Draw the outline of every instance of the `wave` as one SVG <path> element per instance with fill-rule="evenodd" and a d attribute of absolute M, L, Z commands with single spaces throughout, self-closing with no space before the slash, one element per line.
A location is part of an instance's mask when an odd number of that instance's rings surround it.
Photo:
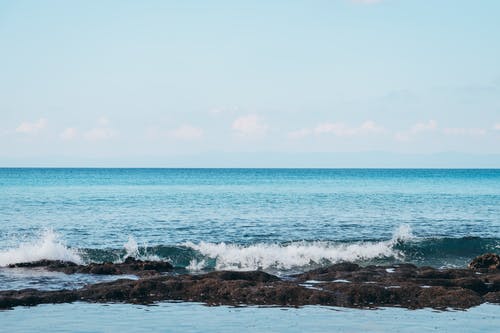
<path fill-rule="evenodd" d="M 444 266 L 464 266 L 475 256 L 488 252 L 497 252 L 500 248 L 500 238 L 465 237 L 461 238 L 418 238 L 413 235 L 410 228 L 406 225 L 398 228 L 390 240 L 354 241 L 298 241 L 283 243 L 258 243 L 242 245 L 229 243 L 189 242 L 173 245 L 141 246 L 131 236 L 122 248 L 105 249 L 87 248 L 76 249 L 66 246 L 57 233 L 50 230 L 45 232 L 37 239 L 30 243 L 22 243 L 18 247 L 0 252 L 0 266 L 21 262 L 33 261 L 44 259 L 72 261 L 79 264 L 108 261 L 119 262 L 130 256 L 140 259 L 157 260 L 168 260 L 176 267 L 194 272 L 212 270 L 264 270 L 277 273 L 282 272 L 301 271 L 344 261 L 357 262 L 361 264 L 391 264 L 401 262 L 410 262 L 421 265 Z"/>
<path fill-rule="evenodd" d="M 42 232 L 40 238 L 32 242 L 21 243 L 18 247 L 0 252 L 0 266 L 5 266 L 16 263 L 37 261 L 42 259 L 71 261 L 79 264 L 84 263 L 78 251 L 67 247 L 61 239 L 59 234 L 50 229 Z"/>
<path fill-rule="evenodd" d="M 334 243 L 322 241 L 307 242 L 303 241 L 284 244 L 254 244 L 245 246 L 234 244 L 201 242 L 197 244 L 188 242 L 182 245 L 195 250 L 204 256 L 215 260 L 215 270 L 264 270 L 268 269 L 287 270 L 303 267 L 321 265 L 347 261 L 355 262 L 368 260 L 376 258 L 393 258 L 397 260 L 403 260 L 404 254 L 394 248 L 397 243 L 413 238 L 410 228 L 406 226 L 401 226 L 389 241 L 347 243 Z M 197 269 L 201 269 L 201 263 L 193 259 L 188 267 Z"/>

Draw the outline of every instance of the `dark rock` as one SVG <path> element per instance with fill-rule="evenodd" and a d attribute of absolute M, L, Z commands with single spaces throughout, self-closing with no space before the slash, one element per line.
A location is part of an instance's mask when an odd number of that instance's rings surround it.
<path fill-rule="evenodd" d="M 122 279 L 109 282 L 92 284 L 77 290 L 43 291 L 31 289 L 16 291 L 0 291 L 0 310 L 22 305 L 28 306 L 45 303 L 59 303 L 72 302 L 77 300 L 89 302 L 121 302 L 147 304 L 169 300 L 202 302 L 209 305 L 271 305 L 288 306 L 321 305 L 353 307 L 362 307 L 397 306 L 413 309 L 426 307 L 439 308 L 456 308 L 465 309 L 485 302 L 500 303 L 500 270 L 490 270 L 479 272 L 468 269 L 437 269 L 404 264 L 389 266 L 373 266 L 361 267 L 355 264 L 344 263 L 314 270 L 282 279 L 261 271 L 240 272 L 220 271 L 197 275 L 163 275 L 159 273 L 173 269 L 169 263 L 144 261 L 128 258 L 122 263 L 113 263 L 91 264 L 86 266 L 57 261 L 45 261 L 14 265 L 10 267 L 41 268 L 69 273 L 116 274 L 135 274 L 141 276 L 139 280 Z"/>
<path fill-rule="evenodd" d="M 498 292 L 491 292 L 487 293 L 484 297 L 484 299 L 486 302 L 500 304 L 500 292 L 496 291 Z"/>
<path fill-rule="evenodd" d="M 45 259 L 37 261 L 11 264 L 10 264 L 6 267 L 13 268 L 36 268 L 41 267 L 49 269 L 55 269 L 53 270 L 60 269 L 66 269 L 71 267 L 75 267 L 79 266 L 75 263 L 67 261 L 54 260 L 50 260 Z"/>
<path fill-rule="evenodd" d="M 470 275 L 470 272 L 464 270 L 442 269 L 438 269 L 428 268 L 423 270 L 419 270 L 417 276 L 418 278 L 439 279 L 454 279 L 466 277 Z"/>
<path fill-rule="evenodd" d="M 468 267 L 473 270 L 499 270 L 500 268 L 500 256 L 496 254 L 490 253 L 486 254 L 484 254 L 475 258 L 469 263 Z"/>
<path fill-rule="evenodd" d="M 41 291 L 33 289 L 24 289 L 26 290 L 0 292 L 0 309 L 9 309 L 18 306 L 32 306 L 40 304 L 57 303 L 70 303 L 79 300 L 79 296 L 76 292 L 68 290 L 54 291 Z"/>
<path fill-rule="evenodd" d="M 495 291 L 500 291 L 500 273 L 499 275 L 491 276 L 490 275 L 486 282 L 488 287 L 490 291 L 497 292 Z"/>
<path fill-rule="evenodd" d="M 335 264 L 328 267 L 320 268 L 316 269 L 300 274 L 293 275 L 292 277 L 302 281 L 309 280 L 317 280 L 324 281 L 337 279 L 342 278 L 348 273 L 354 272 L 359 270 L 360 266 L 356 264 L 352 263 L 345 262 L 343 263 Z"/>
<path fill-rule="evenodd" d="M 143 276 L 144 275 L 153 275 L 170 271 L 174 268 L 170 263 L 162 261 L 144 261 L 129 257 L 121 263 L 113 263 L 109 262 L 101 263 L 91 263 L 87 265 L 79 265 L 72 262 L 53 260 L 42 260 L 34 262 L 12 264 L 7 267 L 13 268 L 17 267 L 28 268 L 43 268 L 52 271 L 62 272 L 68 274 L 82 273 L 86 274 L 113 275 L 131 274 Z"/>
<path fill-rule="evenodd" d="M 487 285 L 484 281 L 479 278 L 471 277 L 467 277 L 465 278 L 461 278 L 453 280 L 453 284 L 457 286 L 465 289 L 469 289 L 481 295 L 487 293 L 489 289 Z"/>
<path fill-rule="evenodd" d="M 467 308 L 481 304 L 483 301 L 481 297 L 476 293 L 470 290 L 459 288 L 432 287 L 432 288 L 422 289 L 417 298 L 419 307 L 428 307 L 444 309 L 449 308 L 458 308 L 462 309 Z"/>
<path fill-rule="evenodd" d="M 260 271 L 247 271 L 243 272 L 235 271 L 217 271 L 208 273 L 203 276 L 203 278 L 210 278 L 210 277 L 219 279 L 224 280 L 243 280 L 259 282 L 266 282 L 279 281 L 280 279 L 273 275 Z"/>

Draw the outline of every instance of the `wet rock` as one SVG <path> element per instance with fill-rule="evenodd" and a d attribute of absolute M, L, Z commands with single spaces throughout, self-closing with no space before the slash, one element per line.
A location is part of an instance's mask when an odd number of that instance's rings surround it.
<path fill-rule="evenodd" d="M 453 280 L 452 282 L 455 286 L 460 287 L 464 289 L 468 289 L 474 291 L 479 294 L 483 295 L 489 291 L 488 285 L 482 280 L 478 278 L 472 277 L 468 277 L 464 278 L 461 278 Z"/>
<path fill-rule="evenodd" d="M 209 305 L 269 305 L 288 306 L 323 305 L 365 308 L 366 307 L 395 306 L 413 309 L 427 307 L 443 309 L 448 308 L 456 308 L 465 309 L 485 302 L 500 303 L 500 270 L 489 270 L 482 272 L 466 269 L 435 269 L 431 267 L 419 267 L 409 264 L 402 264 L 390 266 L 371 266 L 363 267 L 350 263 L 344 263 L 314 270 L 282 279 L 276 276 L 260 271 L 239 272 L 229 271 L 219 271 L 196 275 L 163 275 L 159 273 L 173 269 L 169 263 L 144 261 L 128 258 L 122 263 L 91 264 L 86 266 L 63 262 L 42 261 L 34 263 L 15 265 L 11 267 L 42 268 L 70 273 L 119 274 L 135 274 L 141 276 L 139 280 L 122 279 L 109 282 L 92 284 L 77 290 L 43 291 L 31 289 L 16 291 L 0 291 L 0 309 L 23 305 L 72 302 L 77 300 L 89 302 L 121 302 L 147 304 L 169 300 L 202 302 Z"/>
<path fill-rule="evenodd" d="M 266 282 L 279 281 L 280 279 L 273 275 L 260 271 L 239 272 L 237 271 L 216 271 L 214 272 L 208 273 L 203 276 L 203 278 L 210 278 L 210 277 L 219 279 L 224 280 L 244 280 L 260 282 Z"/>
<path fill-rule="evenodd" d="M 486 302 L 500 304 L 500 292 L 496 291 L 498 292 L 491 292 L 487 293 L 484 297 L 484 299 Z"/>
<path fill-rule="evenodd" d="M 492 276 L 490 276 L 486 282 L 488 287 L 490 291 L 497 292 L 495 291 L 500 291 L 500 274 Z"/>
<path fill-rule="evenodd" d="M 85 266 L 78 266 L 74 272 L 79 273 L 103 274 L 114 275 L 128 274 L 143 275 L 154 275 L 158 273 L 171 271 L 173 267 L 170 263 L 162 261 L 143 261 L 129 257 L 122 263 L 112 263 L 108 262 L 100 264 L 93 263 Z"/>
<path fill-rule="evenodd" d="M 473 270 L 483 271 L 488 270 L 499 270 L 500 268 L 500 256 L 496 254 L 490 253 L 486 254 L 484 254 L 475 258 L 469 263 L 468 267 Z"/>
<path fill-rule="evenodd" d="M 68 290 L 54 291 L 41 291 L 33 289 L 25 289 L 18 291 L 8 291 L 0 292 L 0 309 L 9 309 L 18 306 L 32 306 L 40 304 L 45 304 L 70 303 L 79 300 L 79 296 L 76 292 Z"/>
<path fill-rule="evenodd" d="M 335 297 L 335 302 L 337 306 L 353 307 L 351 306 L 360 307 L 367 307 L 382 306 L 389 303 L 391 292 L 382 286 L 371 284 L 358 284 L 354 285 L 344 284 L 337 284 L 335 285 L 326 286 L 326 289 L 332 292 Z"/>
<path fill-rule="evenodd" d="M 73 268 L 79 266 L 75 263 L 67 261 L 55 260 L 50 260 L 44 259 L 38 261 L 10 264 L 6 267 L 13 268 L 45 268 L 49 270 L 61 270 Z"/>
<path fill-rule="evenodd" d="M 429 307 L 441 309 L 452 308 L 463 309 L 478 305 L 484 302 L 482 298 L 478 294 L 471 290 L 458 288 L 432 287 L 434 288 L 422 289 L 417 298 L 419 307 Z"/>
<path fill-rule="evenodd" d="M 342 278 L 346 276 L 351 276 L 351 273 L 359 270 L 360 266 L 356 264 L 346 262 L 332 265 L 328 267 L 320 268 L 309 271 L 301 274 L 298 274 L 291 276 L 301 281 L 310 280 L 318 280 L 322 281 L 333 280 Z"/>
<path fill-rule="evenodd" d="M 159 274 L 159 273 L 171 271 L 173 267 L 170 263 L 163 261 L 144 261 L 129 257 L 121 263 L 114 263 L 110 262 L 100 263 L 93 263 L 86 265 L 79 265 L 72 262 L 53 260 L 42 260 L 34 262 L 13 264 L 7 266 L 12 268 L 16 267 L 29 268 L 43 268 L 50 271 L 55 271 L 70 274 L 80 273 L 85 274 L 112 275 L 120 275 L 129 274 L 142 276 Z"/>
<path fill-rule="evenodd" d="M 425 268 L 427 269 L 420 270 L 418 271 L 417 276 L 418 278 L 437 279 L 455 279 L 470 276 L 470 272 L 469 272 L 465 270 L 443 269 Z"/>

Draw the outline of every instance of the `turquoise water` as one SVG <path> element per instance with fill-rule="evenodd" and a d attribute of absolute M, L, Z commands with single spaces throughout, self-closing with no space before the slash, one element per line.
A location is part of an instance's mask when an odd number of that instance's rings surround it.
<path fill-rule="evenodd" d="M 163 303 L 156 306 L 144 306 L 117 304 L 107 305 L 76 303 L 60 305 L 41 305 L 34 308 L 17 308 L 12 311 L 0 312 L 1 327 L 7 332 L 184 332 L 337 332 L 462 332 L 466 333 L 477 332 L 496 332 L 500 326 L 499 306 L 486 304 L 466 311 L 453 311 L 439 312 L 431 310 L 411 310 L 388 308 L 376 310 L 364 310 L 310 306 L 302 308 L 267 308 L 249 307 L 245 308 L 211 307 L 190 303 Z"/>
<path fill-rule="evenodd" d="M 249 270 L 258 269 L 283 275 L 347 260 L 365 264 L 369 263 L 386 264 L 405 261 L 423 265 L 464 267 L 472 257 L 487 252 L 500 252 L 500 170 L 322 169 L 0 169 L 0 289 L 38 288 L 43 289 L 78 288 L 87 283 L 110 280 L 116 277 L 83 275 L 67 276 L 59 273 L 5 268 L 7 264 L 43 259 L 62 259 L 81 263 L 123 260 L 126 256 L 171 261 L 178 269 L 196 272 L 223 269 Z M 156 330 L 175 331 L 177 326 L 185 330 L 230 331 L 236 327 L 244 331 L 266 330 L 271 327 L 278 331 L 324 331 L 329 328 L 350 331 L 370 330 L 383 331 L 388 327 L 404 331 L 414 331 L 417 327 L 442 330 L 465 331 L 463 324 L 471 320 L 479 329 L 495 323 L 498 328 L 498 308 L 486 305 L 464 312 L 409 311 L 398 309 L 366 311 L 310 307 L 300 309 L 212 308 L 190 304 L 166 304 L 156 307 L 142 307 L 115 304 L 107 306 L 76 303 L 22 308 L 0 313 L 3 328 L 11 325 L 24 331 L 35 331 L 40 328 L 81 331 L 112 331 L 118 326 L 125 331 L 138 331 L 128 326 L 135 320 L 140 321 L 140 328 L 151 327 Z M 109 323 L 117 318 L 121 320 L 113 326 Z M 150 323 L 140 318 L 152 318 Z"/>
<path fill-rule="evenodd" d="M 127 254 L 124 244 L 128 243 L 128 251 L 172 260 L 177 266 L 185 267 L 191 264 L 200 268 L 228 268 L 280 270 L 309 268 L 310 264 L 324 264 L 341 260 L 388 261 L 405 260 L 424 264 L 462 266 L 474 255 L 498 249 L 500 244 L 500 170 L 322 169 L 0 169 L 0 252 L 0 265 L 31 257 L 29 253 L 15 252 L 20 243 L 44 244 L 48 255 L 65 256 L 62 250 L 52 254 L 49 247 L 63 243 L 77 252 L 83 261 L 117 260 Z"/>

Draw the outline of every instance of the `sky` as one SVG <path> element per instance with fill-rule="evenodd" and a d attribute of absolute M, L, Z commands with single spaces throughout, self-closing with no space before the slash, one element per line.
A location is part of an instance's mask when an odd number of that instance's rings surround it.
<path fill-rule="evenodd" d="M 161 1 L 28 1 L 0 0 L 0 166 L 23 166 L 292 167 L 500 167 L 500 1 L 420 0 L 371 0 Z"/>

